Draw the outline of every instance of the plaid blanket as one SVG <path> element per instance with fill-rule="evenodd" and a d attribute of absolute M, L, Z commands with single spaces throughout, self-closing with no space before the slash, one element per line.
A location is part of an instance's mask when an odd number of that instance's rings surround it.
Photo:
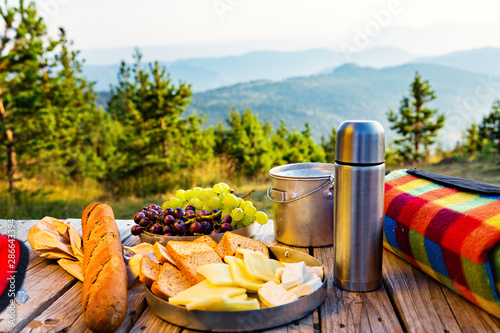
<path fill-rule="evenodd" d="M 500 319 L 500 300 L 497 290 L 500 290 L 500 246 L 496 246 L 500 243 L 500 196 L 490 196 L 464 192 L 413 176 L 403 170 L 393 172 L 386 176 L 385 195 L 384 247 L 434 278 L 452 290 Z"/>

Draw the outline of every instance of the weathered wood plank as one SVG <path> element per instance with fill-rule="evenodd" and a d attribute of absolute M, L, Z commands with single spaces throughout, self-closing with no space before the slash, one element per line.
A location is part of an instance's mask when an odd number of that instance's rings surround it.
<path fill-rule="evenodd" d="M 452 311 L 455 318 L 463 332 L 500 332 L 500 319 L 497 318 L 491 315 L 452 291 L 448 288 L 442 285 L 439 285 Z"/>
<path fill-rule="evenodd" d="M 384 281 L 389 294 L 402 320 L 405 330 L 411 332 L 459 332 L 461 329 L 456 320 L 440 287 L 439 283 L 435 281 L 430 277 L 405 262 L 393 254 L 384 249 L 383 269 Z"/>
<path fill-rule="evenodd" d="M 51 331 L 56 332 L 62 331 L 67 332 L 82 332 L 89 331 L 85 325 L 81 308 L 81 296 L 82 282 L 77 282 L 72 288 L 43 312 L 31 321 L 27 325 L 21 332 L 25 333 L 27 332 L 34 333 Z M 145 300 L 143 284 L 135 282 L 131 287 L 128 293 L 128 300 L 129 304 L 126 318 L 120 327 L 116 332 L 128 332 L 145 309 L 146 304 Z M 140 242 L 139 238 L 135 237 L 130 237 L 123 244 L 127 246 L 134 246 Z M 120 233 L 123 238 L 127 238 L 127 230 Z"/>
<path fill-rule="evenodd" d="M 36 265 L 31 264 L 28 269 L 23 286 L 30 296 L 29 302 L 22 306 L 17 306 L 17 319 L 14 326 L 6 320 L 7 312 L 0 313 L 0 332 L 4 331 L 17 332 L 21 330 L 36 317 L 41 314 L 77 283 L 77 280 L 59 266 L 55 260 L 46 260 L 36 259 L 36 254 L 31 250 L 30 257 Z M 129 220 L 116 221 L 119 228 L 122 241 L 130 237 L 130 226 L 133 221 Z M 30 227 L 39 221 L 34 221 L 33 224 L 26 224 L 23 233 L 27 235 Z M 69 221 L 79 227 L 80 223 L 80 219 L 72 219 Z"/>
<path fill-rule="evenodd" d="M 181 332 L 182 328 L 172 325 L 167 322 L 162 320 L 152 313 L 148 307 L 139 319 L 132 328 L 130 332 L 132 333 L 151 332 L 155 332 L 174 333 Z"/>
<path fill-rule="evenodd" d="M 325 265 L 328 276 L 328 290 L 327 297 L 324 304 L 320 308 L 321 328 L 321 332 L 401 332 L 402 329 L 385 289 L 383 287 L 376 291 L 365 293 L 348 292 L 336 287 L 333 283 L 333 247 L 323 247 L 314 249 L 315 257 Z"/>
<path fill-rule="evenodd" d="M 24 288 L 30 296 L 29 301 L 22 306 L 16 306 L 17 318 L 14 325 L 9 324 L 7 320 L 0 321 L 0 331 L 4 332 L 17 332 L 29 323 L 32 319 L 42 312 L 55 301 L 59 298 L 76 283 L 76 280 L 60 267 L 55 261 L 48 260 L 34 268 L 26 276 L 24 284 Z M 0 319 L 5 319 L 6 312 L 0 314 Z"/>

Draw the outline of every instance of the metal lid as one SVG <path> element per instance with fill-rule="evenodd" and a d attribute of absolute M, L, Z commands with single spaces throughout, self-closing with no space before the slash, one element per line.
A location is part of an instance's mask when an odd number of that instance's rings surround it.
<path fill-rule="evenodd" d="M 280 178 L 301 180 L 320 179 L 329 179 L 334 172 L 334 164 L 324 163 L 293 163 L 295 164 L 290 164 L 278 166 L 273 168 L 269 171 L 269 175 L 274 178 Z"/>
<path fill-rule="evenodd" d="M 344 121 L 339 127 L 337 131 L 336 154 L 336 161 L 342 163 L 367 164 L 374 164 L 383 163 L 385 159 L 384 129 L 381 124 L 375 121 Z"/>

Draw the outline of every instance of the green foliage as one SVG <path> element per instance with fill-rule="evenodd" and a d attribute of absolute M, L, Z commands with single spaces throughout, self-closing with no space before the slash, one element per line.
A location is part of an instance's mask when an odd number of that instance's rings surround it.
<path fill-rule="evenodd" d="M 482 120 L 479 124 L 473 123 L 468 127 L 463 135 L 462 141 L 457 143 L 456 152 L 455 154 L 458 159 L 468 158 L 469 159 L 474 159 L 484 157 L 489 157 L 500 152 L 500 100 L 496 100 L 492 106 L 492 110 L 488 115 L 484 116 Z"/>
<path fill-rule="evenodd" d="M 247 176 L 251 176 L 263 173 L 269 170 L 274 161 L 272 147 L 270 140 L 270 126 L 258 120 L 258 116 L 252 113 L 248 108 L 243 114 L 233 110 L 229 110 L 229 117 L 226 121 L 229 128 L 223 131 L 222 126 L 218 126 L 216 131 L 217 139 L 217 145 L 216 152 L 219 154 L 226 154 L 232 158 L 235 162 L 236 171 L 240 174 Z"/>
<path fill-rule="evenodd" d="M 322 139 L 321 146 L 325 152 L 325 156 L 326 162 L 331 163 L 335 163 L 336 143 L 336 135 L 337 137 L 336 127 L 334 126 L 329 137 L 328 142 L 323 136 Z"/>
<path fill-rule="evenodd" d="M 134 176 L 142 172 L 163 172 L 174 169 L 182 162 L 177 154 L 179 146 L 175 143 L 180 141 L 185 131 L 187 120 L 180 118 L 183 113 L 191 95 L 190 86 L 182 82 L 177 88 L 171 81 L 164 68 L 160 68 L 157 62 L 144 69 L 141 62 L 142 54 L 136 49 L 134 65 L 130 66 L 123 61 L 118 76 L 119 81 L 117 86 L 111 88 L 111 95 L 107 110 L 120 124 L 123 128 L 123 134 L 119 139 L 118 154 L 123 157 L 112 174 L 114 178 Z"/>
<path fill-rule="evenodd" d="M 495 149 L 496 153 L 500 153 L 500 99 L 494 102 L 492 108 L 492 112 L 488 115 L 483 118 L 481 123 L 479 126 L 479 131 L 478 135 L 483 147 L 490 145 L 496 148 Z"/>
<path fill-rule="evenodd" d="M 106 164 L 99 152 L 98 146 L 104 143 L 95 135 L 101 132 L 101 119 L 106 116 L 95 108 L 96 95 L 93 90 L 93 85 L 81 77 L 81 64 L 77 58 L 79 53 L 69 49 L 71 43 L 67 40 L 65 32 L 61 27 L 59 39 L 55 40 L 48 39 L 45 25 L 37 13 L 33 2 L 26 6 L 22 0 L 17 7 L 9 7 L 6 2 L 5 8 L 0 8 L 0 15 L 5 26 L 5 34 L 1 37 L 0 62 L 0 122 L 1 152 L 6 162 L 6 170 L 11 183 L 11 193 L 16 191 L 15 182 L 22 177 L 42 177 L 51 179 L 80 181 L 86 178 L 98 178 L 103 176 L 106 171 Z"/>
<path fill-rule="evenodd" d="M 427 107 L 427 103 L 435 99 L 435 94 L 427 80 L 423 81 L 421 75 L 417 72 L 414 80 L 410 86 L 410 97 L 403 97 L 398 114 L 390 109 L 388 113 L 388 121 L 393 124 L 390 128 L 394 130 L 401 136 L 394 142 L 398 147 L 396 152 L 400 154 L 405 162 L 410 162 L 419 160 L 427 154 L 430 146 L 435 143 L 434 137 L 437 137 L 437 132 L 444 126 L 445 116 L 437 113 L 437 109 L 431 109 Z"/>

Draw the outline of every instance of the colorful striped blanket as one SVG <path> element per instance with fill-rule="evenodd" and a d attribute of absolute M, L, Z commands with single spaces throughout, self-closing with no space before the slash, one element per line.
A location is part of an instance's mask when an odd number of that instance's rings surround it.
<path fill-rule="evenodd" d="M 500 319 L 500 301 L 498 292 L 500 285 L 500 196 L 492 196 L 460 191 L 454 188 L 447 187 L 409 174 L 404 170 L 393 172 L 386 176 L 385 195 L 384 247 L 434 278 L 452 290 Z"/>

